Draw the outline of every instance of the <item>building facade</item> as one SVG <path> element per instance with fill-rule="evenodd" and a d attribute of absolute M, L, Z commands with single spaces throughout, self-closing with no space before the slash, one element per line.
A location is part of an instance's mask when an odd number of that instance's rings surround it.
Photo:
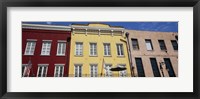
<path fill-rule="evenodd" d="M 135 77 L 177 77 L 178 75 L 178 33 L 166 32 L 158 32 L 142 31 L 130 30 L 126 30 L 126 31 L 128 34 L 129 44 L 130 48 L 131 62 L 131 66 L 133 66 L 134 67 L 132 72 L 133 72 Z"/>
<path fill-rule="evenodd" d="M 66 26 L 47 25 L 29 24 L 24 24 L 23 22 L 22 27 L 22 77 L 63 77 L 68 76 L 69 61 L 70 49 L 71 29 L 70 27 Z M 29 71 L 27 71 L 29 66 L 27 65 L 31 65 L 31 67 Z"/>
<path fill-rule="evenodd" d="M 69 76 L 72 77 L 122 77 L 126 77 L 131 76 L 130 71 L 130 63 L 129 63 L 126 38 L 124 32 L 124 28 L 120 27 L 114 27 L 104 24 L 98 24 L 93 23 L 95 24 L 88 24 L 84 25 L 76 24 L 72 25 L 71 44 L 70 60 L 69 69 Z M 111 71 L 111 68 L 116 67 L 117 67 L 120 66 L 127 69 L 119 71 Z"/>
<path fill-rule="evenodd" d="M 34 24 L 27 24 L 23 23 L 22 26 L 22 77 L 89 77 L 178 77 L 178 33 L 168 32 L 158 32 L 146 31 L 130 30 L 126 30 L 122 27 L 118 26 L 111 26 L 104 24 L 97 23 L 87 24 L 73 24 L 70 26 L 44 25 Z"/>

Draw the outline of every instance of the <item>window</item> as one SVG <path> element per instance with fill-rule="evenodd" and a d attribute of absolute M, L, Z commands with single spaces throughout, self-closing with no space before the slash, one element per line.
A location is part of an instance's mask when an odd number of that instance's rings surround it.
<path fill-rule="evenodd" d="M 43 41 L 42 48 L 41 55 L 50 55 L 51 43 L 51 41 Z"/>
<path fill-rule="evenodd" d="M 76 51 L 75 55 L 81 55 L 79 56 L 83 55 L 83 43 L 77 42 L 76 45 L 76 49 L 75 53 Z"/>
<path fill-rule="evenodd" d="M 24 73 L 25 67 L 25 65 L 22 65 L 22 78 Z"/>
<path fill-rule="evenodd" d="M 158 40 L 160 47 L 161 50 L 167 50 L 165 44 L 164 40 Z"/>
<path fill-rule="evenodd" d="M 75 77 L 82 77 L 82 65 L 79 64 L 80 65 L 76 64 L 78 65 L 75 65 Z"/>
<path fill-rule="evenodd" d="M 137 39 L 130 39 L 132 40 L 132 44 L 133 50 L 139 50 L 139 46 L 138 41 Z"/>
<path fill-rule="evenodd" d="M 147 50 L 153 50 L 153 48 L 151 40 L 147 39 L 145 40 L 146 44 Z"/>
<path fill-rule="evenodd" d="M 32 72 L 31 73 L 32 63 L 29 63 L 27 64 L 23 64 L 22 67 L 22 77 L 29 77 L 30 76 L 30 72 L 31 74 Z M 34 74 L 31 75 L 32 76 Z"/>
<path fill-rule="evenodd" d="M 136 64 L 138 75 L 138 77 L 145 77 L 144 68 L 143 69 L 142 59 L 140 58 L 135 58 Z"/>
<path fill-rule="evenodd" d="M 117 48 L 117 55 L 120 56 L 124 56 L 123 48 L 123 44 L 116 44 Z"/>
<path fill-rule="evenodd" d="M 178 50 L 178 45 L 176 40 L 171 40 L 172 45 L 174 50 Z"/>
<path fill-rule="evenodd" d="M 64 71 L 64 65 L 61 65 L 57 64 L 56 66 L 55 64 L 55 68 L 54 75 L 56 77 L 63 77 Z"/>
<path fill-rule="evenodd" d="M 65 55 L 66 47 L 66 43 L 64 42 L 58 42 L 57 49 L 57 55 Z"/>
<path fill-rule="evenodd" d="M 97 65 L 95 64 L 91 64 L 90 67 L 91 77 L 97 77 L 98 73 L 97 69 Z"/>
<path fill-rule="evenodd" d="M 37 77 L 46 77 L 47 75 L 47 73 L 48 65 L 44 64 L 39 64 L 41 65 L 38 65 Z"/>
<path fill-rule="evenodd" d="M 112 77 L 112 71 L 110 71 L 112 65 L 110 64 L 105 64 L 105 69 L 104 67 L 105 71 L 105 77 Z"/>
<path fill-rule="evenodd" d="M 178 42 L 178 35 L 175 36 L 175 37 Z"/>
<path fill-rule="evenodd" d="M 96 56 L 97 54 L 97 44 L 95 43 L 90 43 L 90 55 L 92 56 Z"/>
<path fill-rule="evenodd" d="M 119 76 L 122 77 L 126 77 L 127 75 L 127 71 L 125 70 L 121 71 L 119 71 Z M 126 67 L 126 65 L 122 64 L 119 65 L 124 68 Z"/>
<path fill-rule="evenodd" d="M 104 43 L 104 55 L 106 56 L 110 56 L 111 54 L 110 48 L 110 44 L 108 43 Z"/>
<path fill-rule="evenodd" d="M 165 61 L 166 68 L 168 72 L 170 77 L 176 77 L 172 66 L 171 62 L 169 58 L 164 58 L 164 63 Z"/>
<path fill-rule="evenodd" d="M 22 77 L 26 76 L 24 75 L 26 68 L 27 64 L 22 64 Z"/>
<path fill-rule="evenodd" d="M 26 55 L 34 55 L 35 45 L 36 47 L 36 42 L 34 41 L 28 41 L 26 45 L 25 54 Z"/>
<path fill-rule="evenodd" d="M 157 63 L 156 58 L 150 58 L 150 60 L 153 72 L 155 78 L 156 77 L 161 77 L 158 67 Z"/>

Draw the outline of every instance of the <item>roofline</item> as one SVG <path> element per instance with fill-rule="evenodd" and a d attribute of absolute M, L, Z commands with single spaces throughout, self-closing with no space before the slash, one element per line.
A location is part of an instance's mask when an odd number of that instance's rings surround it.
<path fill-rule="evenodd" d="M 111 28 L 125 28 L 121 26 L 111 26 L 111 25 L 99 22 L 91 22 L 93 23 L 83 24 L 79 24 L 73 23 L 70 25 L 74 25 L 85 26 L 89 26 L 91 24 L 100 24 L 107 25 Z"/>
<path fill-rule="evenodd" d="M 54 25 L 50 25 L 36 24 L 30 24 L 22 23 L 22 28 L 25 29 L 33 29 L 46 30 L 53 30 L 66 31 L 71 31 L 71 27 L 69 26 L 64 26 Z"/>
<path fill-rule="evenodd" d="M 125 32 L 130 31 L 142 32 L 151 33 L 177 33 L 178 35 L 178 32 L 170 32 L 158 31 L 154 31 L 142 30 L 135 30 L 125 29 Z"/>
<path fill-rule="evenodd" d="M 108 28 L 98 27 L 84 26 L 75 26 L 71 25 L 72 28 L 75 29 L 73 28 L 77 29 L 75 28 L 82 29 L 86 29 L 99 30 L 111 30 L 120 31 L 124 31 L 126 29 L 124 28 L 116 28 L 110 27 Z"/>

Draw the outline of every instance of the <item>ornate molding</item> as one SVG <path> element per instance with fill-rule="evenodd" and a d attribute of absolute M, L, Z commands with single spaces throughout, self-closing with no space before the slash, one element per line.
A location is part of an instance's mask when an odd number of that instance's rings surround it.
<path fill-rule="evenodd" d="M 53 25 L 47 25 L 33 24 L 22 24 L 22 28 L 25 29 L 33 29 L 46 30 L 53 30 L 66 31 L 71 31 L 71 27 L 67 26 L 63 26 Z"/>

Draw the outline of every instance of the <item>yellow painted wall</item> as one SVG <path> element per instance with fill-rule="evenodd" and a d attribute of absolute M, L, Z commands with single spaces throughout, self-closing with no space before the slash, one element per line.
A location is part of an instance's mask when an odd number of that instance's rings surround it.
<path fill-rule="evenodd" d="M 98 27 L 109 28 L 109 25 L 105 24 L 90 24 L 87 26 L 94 27 Z"/>
<path fill-rule="evenodd" d="M 103 76 L 105 71 L 103 67 L 102 66 L 103 62 L 103 58 L 106 64 L 112 64 L 112 66 L 116 66 L 118 64 L 126 64 L 127 71 L 127 75 L 130 76 L 131 76 L 130 71 L 130 67 L 128 58 L 127 47 L 126 43 L 120 40 L 121 39 L 126 40 L 123 36 L 101 35 L 100 36 L 97 34 L 94 35 L 90 34 L 86 35 L 84 34 L 72 33 L 71 38 L 71 46 L 69 70 L 69 75 L 72 74 L 74 75 L 74 64 L 82 64 L 82 74 L 90 74 L 90 64 L 97 64 L 98 68 L 98 74 L 101 74 L 103 68 Z M 76 42 L 82 42 L 83 44 L 83 56 L 76 56 L 75 53 L 75 46 Z M 90 52 L 89 51 L 90 45 L 88 45 L 92 42 L 98 43 L 97 44 L 97 56 L 90 56 Z M 117 51 L 116 44 L 119 43 L 123 44 L 124 53 L 124 57 L 121 57 L 117 56 Z M 104 50 L 103 43 L 110 43 L 111 51 L 111 56 L 104 56 Z M 117 75 L 118 77 L 118 72 L 115 71 L 111 73 L 114 75 Z"/>

